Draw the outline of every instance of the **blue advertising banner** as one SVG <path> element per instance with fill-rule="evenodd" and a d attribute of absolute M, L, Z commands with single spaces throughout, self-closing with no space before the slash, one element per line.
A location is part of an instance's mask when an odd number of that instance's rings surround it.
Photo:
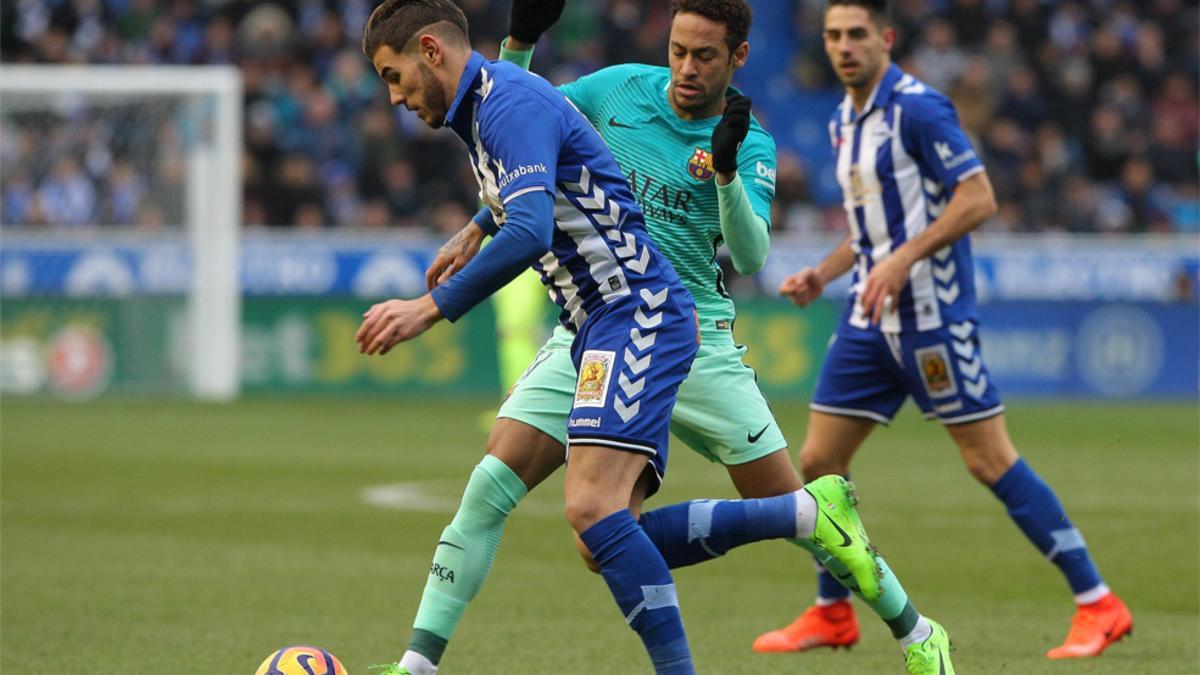
<path fill-rule="evenodd" d="M 1009 300 L 1118 301 L 1173 301 L 1194 293 L 1200 285 L 1200 240 L 1193 236 L 1115 239 L 1086 237 L 1041 236 L 1037 237 L 977 237 L 972 241 L 977 298 L 980 303 Z M 773 242 L 770 256 L 758 279 L 760 289 L 772 295 L 786 276 L 802 268 L 816 265 L 840 240 L 813 241 L 810 236 L 804 242 L 794 238 Z M 852 276 L 846 274 L 826 287 L 825 298 L 844 299 Z"/>
<path fill-rule="evenodd" d="M 1200 247 L 1195 236 L 1138 240 L 1038 237 L 976 240 L 974 248 L 977 293 L 981 303 L 1009 300 L 1126 301 L 1172 301 L 1200 286 Z M 414 296 L 424 291 L 424 271 L 441 241 L 425 237 L 330 234 L 287 234 L 256 232 L 243 236 L 239 263 L 242 288 L 246 296 Z M 168 235 L 62 240 L 51 237 L 6 233 L 0 252 L 0 296 L 13 297 L 52 295 L 72 297 L 183 294 L 190 281 L 190 256 L 182 237 Z M 766 267 L 755 279 L 760 291 L 772 297 L 784 277 L 803 267 L 816 264 L 839 240 L 782 238 L 774 243 Z M 845 275 L 826 289 L 826 298 L 843 299 L 851 276 Z"/>
<path fill-rule="evenodd" d="M 984 359 L 1003 395 L 1026 397 L 1032 396 L 1118 398 L 1143 397 L 1160 398 L 1197 397 L 1200 384 L 1200 309 L 1195 302 L 1168 303 L 1138 303 L 994 302 L 982 308 L 980 334 Z"/>
<path fill-rule="evenodd" d="M 250 236 L 243 240 L 239 264 L 242 290 L 248 296 L 299 296 L 412 297 L 424 292 L 424 272 L 438 245 L 425 239 L 417 241 L 388 238 Z M 179 237 L 155 237 L 138 240 L 117 239 L 84 243 L 61 242 L 51 239 L 7 236 L 0 252 L 0 295 L 7 297 L 46 296 L 87 297 L 121 297 L 133 295 L 184 295 L 190 283 L 191 260 L 187 247 Z"/>

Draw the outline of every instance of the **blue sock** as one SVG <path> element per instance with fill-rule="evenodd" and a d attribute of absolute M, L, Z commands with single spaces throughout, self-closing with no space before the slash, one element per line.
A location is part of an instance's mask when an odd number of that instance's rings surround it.
<path fill-rule="evenodd" d="M 816 561 L 818 589 L 818 598 L 829 601 L 848 600 L 851 594 L 850 590 L 836 579 L 825 567 Z"/>
<path fill-rule="evenodd" d="M 641 516 L 640 524 L 671 569 L 694 564 L 724 555 L 728 550 L 744 544 L 767 539 L 796 537 L 796 511 L 795 494 L 789 494 L 769 498 L 737 500 L 700 500 L 677 504 L 650 511 Z"/>
<path fill-rule="evenodd" d="M 1068 518 L 1061 504 L 1052 490 L 1021 458 L 991 487 L 996 497 L 1004 503 L 1010 516 L 1024 533 L 1044 555 L 1060 568 L 1076 595 L 1095 589 L 1102 584 L 1102 580 L 1088 553 L 1084 539 Z"/>
<path fill-rule="evenodd" d="M 694 669 L 672 578 L 662 557 L 628 510 L 624 509 L 605 518 L 581 533 L 580 537 L 601 569 L 601 573 L 630 627 L 637 632 L 645 646 L 657 673 L 661 675 L 694 675 Z"/>

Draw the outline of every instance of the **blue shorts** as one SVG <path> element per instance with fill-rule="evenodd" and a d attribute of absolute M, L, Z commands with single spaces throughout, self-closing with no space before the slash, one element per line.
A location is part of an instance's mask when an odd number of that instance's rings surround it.
<path fill-rule="evenodd" d="M 669 441 L 669 424 L 678 389 L 687 375 L 698 349 L 696 316 L 691 296 L 683 288 L 664 286 L 654 292 L 644 288 L 622 300 L 606 306 L 586 321 L 573 342 L 571 352 L 577 375 L 573 404 L 567 423 L 568 455 L 572 445 L 597 445 L 647 455 L 660 483 L 665 473 Z"/>
<path fill-rule="evenodd" d="M 909 394 L 928 419 L 936 418 L 946 425 L 962 424 L 994 416 L 1004 411 L 999 394 L 983 362 L 975 324 L 967 321 L 924 332 L 884 334 L 876 328 L 865 330 L 849 325 L 845 315 L 831 342 L 817 382 L 811 409 L 824 413 L 867 418 L 886 424 L 892 420 Z"/>

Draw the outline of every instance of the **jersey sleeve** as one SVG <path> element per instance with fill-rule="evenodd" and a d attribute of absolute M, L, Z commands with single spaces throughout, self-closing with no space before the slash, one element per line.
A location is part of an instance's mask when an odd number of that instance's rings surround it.
<path fill-rule="evenodd" d="M 904 106 L 901 128 L 901 138 L 906 149 L 926 171 L 937 177 L 945 187 L 952 188 L 964 179 L 983 170 L 983 165 L 962 130 L 954 108 L 950 100 L 942 96 L 923 95 L 914 97 Z"/>
<path fill-rule="evenodd" d="M 565 126 L 562 112 L 537 91 L 517 87 L 516 91 L 495 92 L 480 110 L 480 144 L 495 168 L 500 204 L 506 204 L 518 196 L 541 189 L 554 195 L 557 160 Z"/>
<path fill-rule="evenodd" d="M 552 230 L 544 225 L 553 221 L 554 200 L 551 195 L 536 191 L 516 197 L 509 206 L 509 220 L 497 233 L 492 242 L 484 248 L 461 270 L 431 291 L 431 296 L 444 318 L 453 322 L 517 276 L 550 248 L 552 239 Z"/>
<path fill-rule="evenodd" d="M 771 220 L 771 206 L 775 195 L 776 185 L 776 146 L 772 136 L 760 127 L 754 125 L 748 134 L 738 154 L 738 173 L 741 177 L 749 200 L 755 213 L 769 224 Z"/>
<path fill-rule="evenodd" d="M 558 86 L 559 90 L 567 97 L 595 127 L 599 124 L 596 117 L 599 113 L 599 109 L 605 98 L 616 88 L 637 72 L 638 66 L 634 64 L 624 64 L 604 68 L 574 81 Z"/>

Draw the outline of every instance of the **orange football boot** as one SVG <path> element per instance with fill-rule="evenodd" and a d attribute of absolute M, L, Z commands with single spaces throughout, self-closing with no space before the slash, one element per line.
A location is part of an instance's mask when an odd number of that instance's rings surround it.
<path fill-rule="evenodd" d="M 1046 655 L 1051 659 L 1080 658 L 1098 656 L 1109 646 L 1127 635 L 1132 635 L 1133 623 L 1132 615 L 1124 603 L 1114 594 L 1110 592 L 1099 600 L 1093 603 L 1078 606 L 1065 642 L 1060 646 L 1048 651 Z"/>
<path fill-rule="evenodd" d="M 762 634 L 754 642 L 752 647 L 755 652 L 770 653 L 802 651 L 819 647 L 848 648 L 857 643 L 859 636 L 859 626 L 850 602 L 845 599 L 826 605 L 815 605 L 808 608 L 803 614 L 787 627 Z"/>

